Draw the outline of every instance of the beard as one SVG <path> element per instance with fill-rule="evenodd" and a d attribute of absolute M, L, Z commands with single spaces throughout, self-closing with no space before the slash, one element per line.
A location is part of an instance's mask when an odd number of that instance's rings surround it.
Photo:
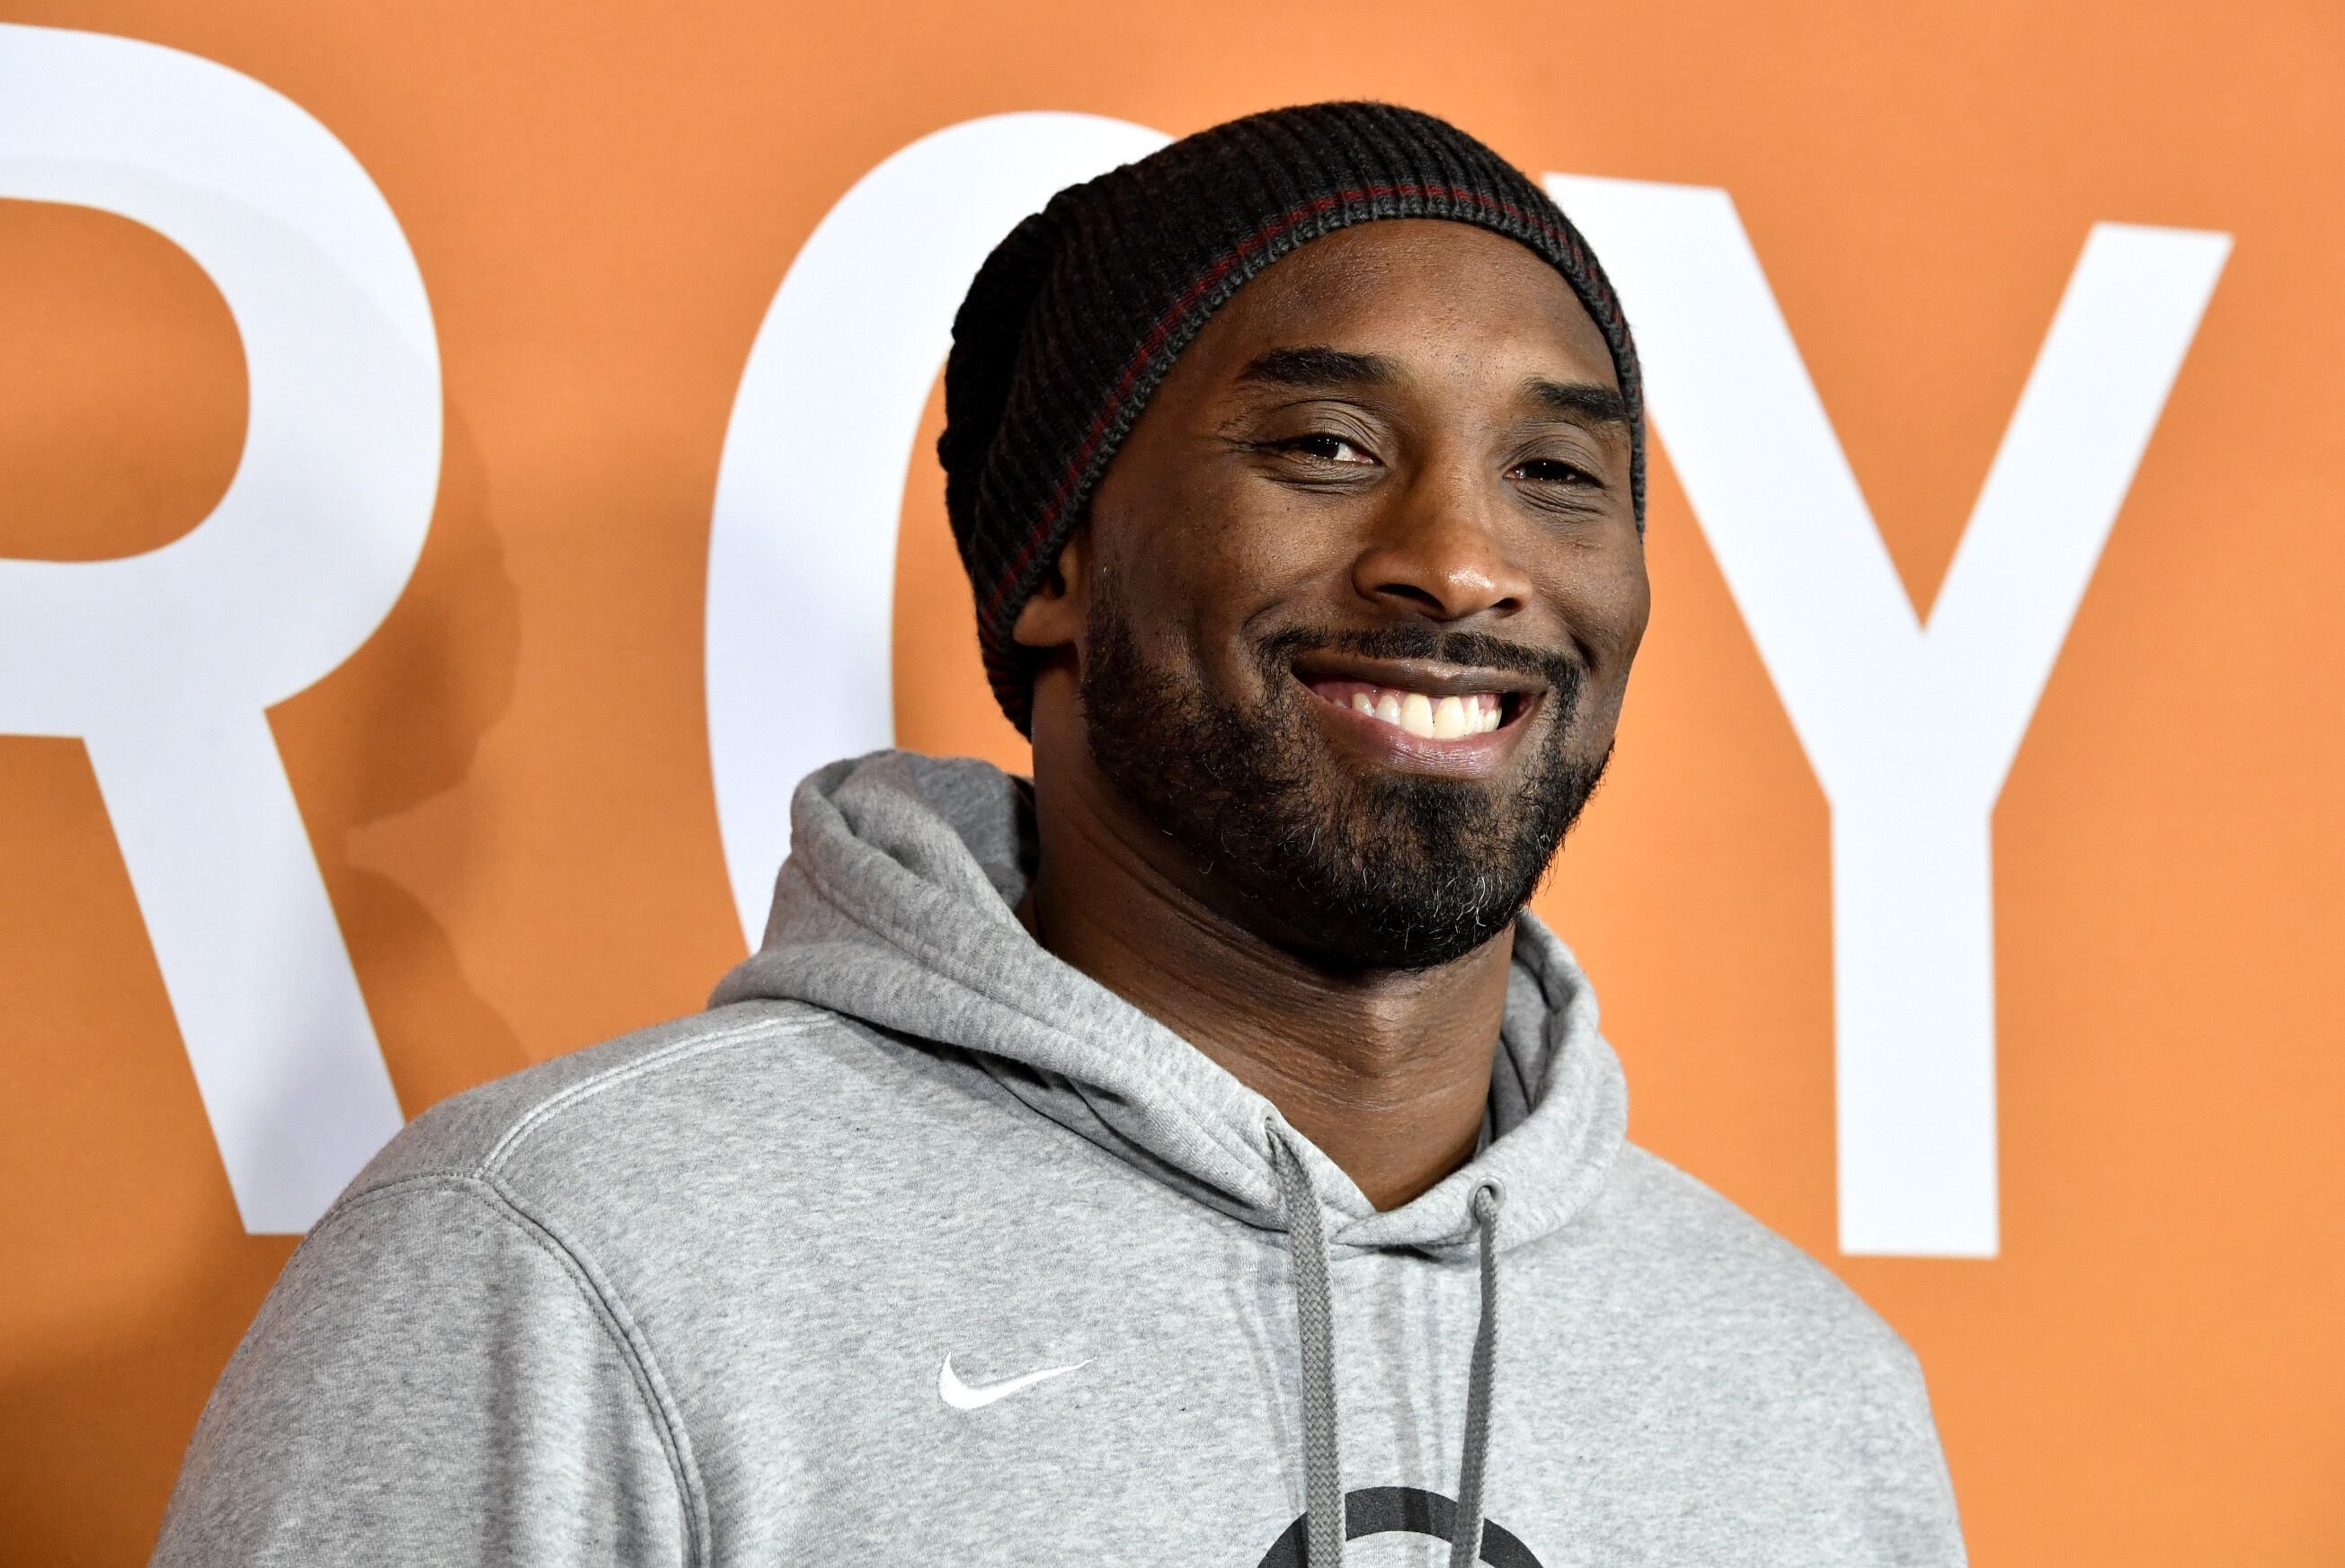
<path fill-rule="evenodd" d="M 1319 966 L 1336 970 L 1423 969 L 1456 961 L 1509 927 L 1537 889 L 1558 846 L 1599 781 L 1608 759 L 1577 761 L 1568 748 L 1583 679 L 1576 663 L 1485 635 L 1416 623 L 1347 632 L 1282 632 L 1252 648 L 1266 695 L 1248 708 L 1142 655 L 1111 580 L 1095 576 L 1081 693 L 1090 747 L 1101 772 L 1242 905 L 1231 913 L 1257 935 Z M 1519 778 L 1513 784 L 1417 774 L 1347 763 L 1327 742 L 1307 704 L 1319 701 L 1291 673 L 1298 654 L 1325 650 L 1379 658 L 1424 659 L 1535 673 L 1548 683 L 1539 733 L 1524 736 Z"/>

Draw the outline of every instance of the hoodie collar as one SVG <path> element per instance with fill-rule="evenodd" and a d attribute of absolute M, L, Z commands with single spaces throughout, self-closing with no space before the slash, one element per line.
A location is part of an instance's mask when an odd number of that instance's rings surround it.
<path fill-rule="evenodd" d="M 1505 1247 L 1521 1246 L 1564 1226 L 1599 1192 L 1626 1137 L 1626 1090 L 1617 1057 L 1598 1031 L 1593 990 L 1564 946 L 1532 915 L 1520 917 L 1492 1098 L 1493 1139 L 1466 1166 L 1406 1205 L 1379 1213 L 1335 1163 L 1290 1128 L 1272 1104 L 1162 1024 L 1039 946 L 1014 916 L 1036 855 L 1030 786 L 981 762 L 888 752 L 830 765 L 807 778 L 794 797 L 792 842 L 762 947 L 718 986 L 716 1005 L 765 998 L 810 1003 L 888 1031 L 958 1048 L 1024 1104 L 1164 1183 L 1257 1227 L 1284 1229 L 1274 1138 L 1283 1138 L 1307 1165 L 1333 1248 L 1451 1251 L 1471 1242 L 1475 1189 L 1496 1183 L 1505 1195 Z"/>

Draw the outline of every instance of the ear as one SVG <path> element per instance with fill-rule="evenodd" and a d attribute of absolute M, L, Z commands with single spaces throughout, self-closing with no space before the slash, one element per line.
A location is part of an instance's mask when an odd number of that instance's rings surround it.
<path fill-rule="evenodd" d="M 1080 663 L 1081 642 L 1087 624 L 1089 592 L 1088 526 L 1079 526 L 1070 537 L 1049 572 L 1025 604 L 1012 628 L 1013 642 L 1050 657 L 1062 653 L 1074 654 Z"/>

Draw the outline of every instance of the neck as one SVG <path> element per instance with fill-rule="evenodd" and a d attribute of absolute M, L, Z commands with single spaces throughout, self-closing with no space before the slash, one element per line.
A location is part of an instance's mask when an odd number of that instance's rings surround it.
<path fill-rule="evenodd" d="M 1041 870 L 1019 914 L 1045 947 L 1163 1023 L 1276 1107 L 1287 1121 L 1329 1156 L 1379 1209 L 1399 1206 L 1423 1192 L 1472 1158 L 1485 1113 L 1512 958 L 1511 931 L 1452 964 L 1427 970 L 1334 974 L 1304 962 L 1225 916 L 1172 857 L 1179 851 L 1109 794 L 1102 780 L 1078 779 L 1061 800 L 1040 780 Z"/>

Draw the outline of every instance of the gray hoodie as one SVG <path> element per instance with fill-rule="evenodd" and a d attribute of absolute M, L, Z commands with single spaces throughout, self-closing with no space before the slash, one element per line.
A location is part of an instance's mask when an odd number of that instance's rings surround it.
<path fill-rule="evenodd" d="M 823 770 L 796 795 L 793 844 L 763 949 L 723 981 L 710 1012 L 558 1059 L 442 1104 L 401 1133 L 301 1244 L 223 1377 L 197 1431 L 156 1554 L 161 1564 L 1300 1564 L 1439 1563 L 1463 1522 L 1490 1564 L 1954 1564 L 1964 1549 L 1919 1368 L 1896 1336 L 1828 1273 L 1691 1179 L 1625 1141 L 1625 1086 L 1583 974 L 1536 918 L 1522 919 L 1484 1147 L 1465 1169 L 1385 1213 L 1263 1099 L 1162 1026 L 1036 946 L 1012 914 L 1035 852 L 1026 786 L 983 764 L 884 754 Z"/>

